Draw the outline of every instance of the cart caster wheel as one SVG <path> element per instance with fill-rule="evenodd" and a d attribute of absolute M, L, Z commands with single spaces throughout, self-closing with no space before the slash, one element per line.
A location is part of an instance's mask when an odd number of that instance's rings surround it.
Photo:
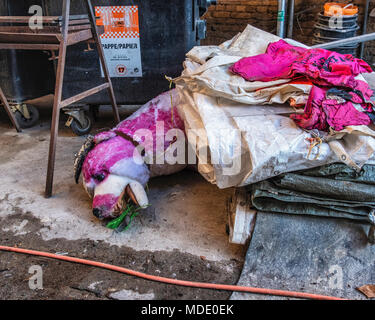
<path fill-rule="evenodd" d="M 99 115 L 99 105 L 90 105 L 89 108 L 90 113 L 92 117 L 95 123 L 98 119 Z"/>
<path fill-rule="evenodd" d="M 20 127 L 24 129 L 27 128 L 34 127 L 32 126 L 36 125 L 39 119 L 39 112 L 37 108 L 32 105 L 27 105 L 27 109 L 29 113 L 30 117 L 31 118 L 26 118 L 21 112 L 17 110 L 15 113 L 15 117 Z"/>
<path fill-rule="evenodd" d="M 80 126 L 82 125 L 76 120 L 74 118 L 70 126 L 73 132 L 78 136 L 86 135 L 87 134 L 91 131 L 92 127 L 92 122 L 90 118 L 86 114 L 84 117 L 84 126 Z"/>

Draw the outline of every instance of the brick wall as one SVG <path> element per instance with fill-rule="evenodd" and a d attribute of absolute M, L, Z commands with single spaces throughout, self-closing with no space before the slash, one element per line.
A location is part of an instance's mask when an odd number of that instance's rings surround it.
<path fill-rule="evenodd" d="M 247 24 L 251 24 L 259 28 L 272 33 L 276 33 L 278 2 L 277 0 L 219 0 L 217 5 L 210 8 L 204 17 L 207 21 L 207 38 L 202 41 L 202 45 L 217 44 L 229 39 L 245 28 Z M 322 11 L 323 6 L 326 1 L 318 0 L 295 0 L 295 14 L 293 34 L 293 38 L 308 45 L 312 45 L 313 31 L 313 27 L 317 19 L 317 14 Z M 371 41 L 366 44 L 365 59 L 371 64 L 375 63 L 375 41 Z M 359 23 L 362 28 L 363 15 L 365 0 L 352 1 L 359 7 Z M 368 32 L 375 32 L 375 18 L 370 17 L 368 21 Z M 375 0 L 371 0 L 370 9 L 375 8 Z"/>

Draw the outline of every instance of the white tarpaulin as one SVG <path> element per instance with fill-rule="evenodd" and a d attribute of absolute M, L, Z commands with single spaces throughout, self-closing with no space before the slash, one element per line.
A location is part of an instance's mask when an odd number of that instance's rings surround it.
<path fill-rule="evenodd" d="M 289 117 L 289 113 L 297 112 L 286 103 L 290 97 L 302 103 L 308 96 L 311 86 L 294 84 L 287 80 L 280 80 L 268 82 L 251 82 L 231 73 L 228 69 L 231 65 L 243 57 L 264 53 L 269 43 L 281 39 L 273 35 L 248 25 L 242 33 L 219 46 L 201 46 L 193 48 L 187 55 L 182 75 L 174 80 L 180 93 L 182 102 L 179 106 L 180 115 L 184 118 L 189 145 L 196 153 L 198 160 L 198 170 L 206 179 L 222 188 L 247 185 L 259 181 L 287 172 L 310 168 L 334 162 L 341 161 L 358 170 L 371 158 L 375 150 L 375 132 L 366 126 L 351 126 L 340 132 L 324 137 L 319 132 L 309 133 L 298 127 Z M 315 138 L 317 134 L 325 141 L 311 149 L 308 138 Z M 304 46 L 292 40 L 287 40 L 290 44 Z"/>

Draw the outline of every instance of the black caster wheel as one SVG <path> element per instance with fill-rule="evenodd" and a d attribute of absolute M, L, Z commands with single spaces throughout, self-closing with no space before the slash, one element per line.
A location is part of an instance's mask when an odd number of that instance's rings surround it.
<path fill-rule="evenodd" d="M 37 108 L 32 105 L 27 105 L 27 109 L 30 117 L 28 118 L 25 117 L 21 112 L 17 110 L 15 113 L 15 117 L 20 127 L 23 128 L 23 129 L 32 127 L 36 125 L 39 119 L 39 112 Z"/>
<path fill-rule="evenodd" d="M 83 126 L 75 119 L 73 119 L 71 124 L 70 126 L 73 132 L 78 136 L 82 136 L 87 134 L 91 131 L 92 127 L 92 122 L 90 118 L 85 114 L 84 118 L 84 122 Z"/>
<path fill-rule="evenodd" d="M 89 105 L 89 111 L 92 117 L 95 123 L 98 120 L 99 116 L 99 105 Z"/>

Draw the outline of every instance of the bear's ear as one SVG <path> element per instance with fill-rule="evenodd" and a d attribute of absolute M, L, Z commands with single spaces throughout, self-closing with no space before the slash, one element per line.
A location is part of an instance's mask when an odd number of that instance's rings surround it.
<path fill-rule="evenodd" d="M 94 148 L 96 144 L 93 136 L 89 135 L 77 154 L 75 155 L 74 168 L 74 177 L 77 184 L 78 184 L 79 179 L 84 161 L 88 153 Z"/>
<path fill-rule="evenodd" d="M 85 142 L 82 146 L 79 152 L 75 155 L 74 168 L 74 177 L 77 184 L 78 184 L 80 174 L 81 174 L 83 164 L 85 159 L 87 155 L 94 147 L 100 143 L 108 140 L 116 136 L 116 134 L 112 131 L 104 131 L 99 133 L 94 136 L 90 135 L 87 138 Z"/>

